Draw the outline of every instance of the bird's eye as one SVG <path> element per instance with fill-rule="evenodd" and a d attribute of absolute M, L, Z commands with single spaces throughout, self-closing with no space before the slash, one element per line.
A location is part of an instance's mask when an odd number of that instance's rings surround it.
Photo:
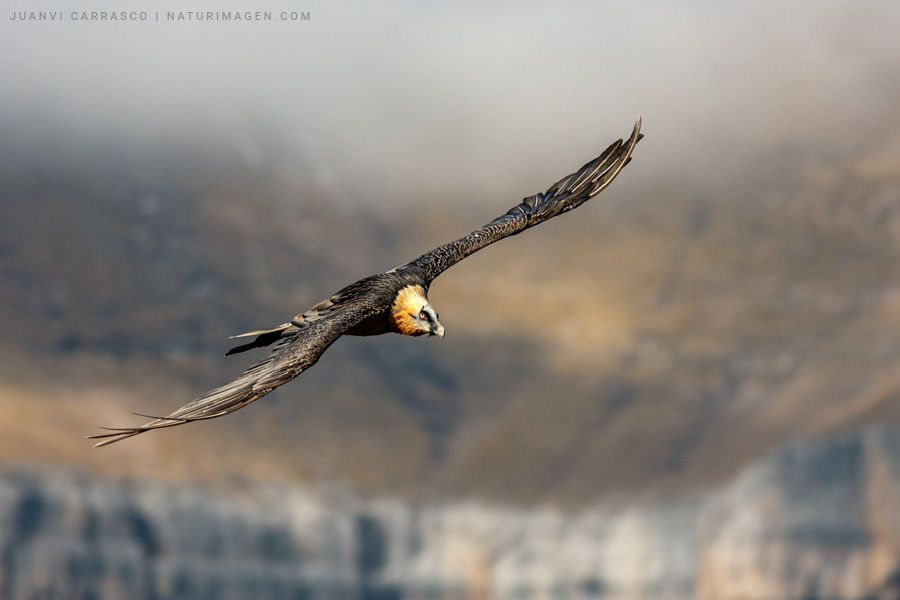
<path fill-rule="evenodd" d="M 428 317 L 427 313 L 423 311 L 419 315 L 419 319 L 422 320 L 427 320 L 428 318 Z"/>

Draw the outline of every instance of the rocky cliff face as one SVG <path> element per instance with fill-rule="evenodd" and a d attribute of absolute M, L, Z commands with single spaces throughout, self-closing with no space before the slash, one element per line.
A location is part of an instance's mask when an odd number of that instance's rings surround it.
<path fill-rule="evenodd" d="M 880 429 L 789 445 L 749 469 L 724 489 L 675 499 L 602 506 L 576 511 L 449 502 L 412 504 L 385 498 L 366 499 L 344 490 L 260 487 L 224 494 L 198 488 L 166 488 L 156 484 L 114 482 L 68 473 L 7 471 L 0 478 L 0 597 L 11 600 L 38 598 L 74 599 L 403 598 L 665 598 L 669 599 L 890 598 L 891 573 L 900 563 L 900 431 Z"/>

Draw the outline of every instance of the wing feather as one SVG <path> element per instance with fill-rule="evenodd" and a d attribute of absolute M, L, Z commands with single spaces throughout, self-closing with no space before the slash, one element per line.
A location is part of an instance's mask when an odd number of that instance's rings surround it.
<path fill-rule="evenodd" d="M 527 198 L 483 227 L 455 241 L 445 244 L 398 268 L 399 271 L 406 268 L 420 270 L 429 284 L 445 270 L 478 250 L 507 237 L 514 235 L 556 216 L 574 209 L 598 194 L 615 179 L 618 174 L 630 161 L 633 148 L 643 136 L 640 132 L 642 118 L 638 117 L 630 138 L 624 142 L 620 139 L 611 145 L 599 156 L 574 173 L 563 178 L 546 191 Z"/>
<path fill-rule="evenodd" d="M 175 426 L 195 421 L 215 418 L 231 413 L 261 398 L 276 388 L 288 382 L 316 363 L 329 346 L 351 328 L 369 317 L 374 306 L 366 292 L 375 288 L 371 284 L 375 278 L 370 277 L 348 287 L 330 298 L 327 313 L 314 319 L 298 321 L 302 314 L 285 327 L 263 332 L 251 332 L 247 335 L 277 333 L 278 343 L 264 359 L 250 367 L 237 379 L 211 391 L 175 411 L 166 417 L 156 418 L 139 427 L 127 428 L 105 428 L 110 432 L 88 437 L 100 440 L 94 447 L 104 446 L 151 430 Z"/>

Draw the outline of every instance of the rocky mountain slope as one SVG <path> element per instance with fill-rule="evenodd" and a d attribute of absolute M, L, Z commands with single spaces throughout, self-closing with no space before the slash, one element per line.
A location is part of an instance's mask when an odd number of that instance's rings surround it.
<path fill-rule="evenodd" d="M 41 597 L 154 599 L 159 598 L 258 599 L 551 598 L 657 599 L 896 599 L 900 544 L 896 507 L 900 488 L 900 429 L 871 429 L 865 432 L 811 440 L 782 447 L 722 488 L 659 502 L 632 501 L 563 512 L 548 506 L 525 508 L 469 501 L 411 503 L 388 497 L 361 497 L 344 488 L 302 488 L 295 486 L 235 486 L 226 494 L 194 486 L 171 488 L 148 482 L 112 482 L 69 472 L 4 470 L 0 476 L 0 596 L 12 600 Z"/>

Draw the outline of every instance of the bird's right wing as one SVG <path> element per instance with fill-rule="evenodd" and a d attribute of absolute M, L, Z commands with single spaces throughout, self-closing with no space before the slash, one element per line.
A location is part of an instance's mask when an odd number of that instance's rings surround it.
<path fill-rule="evenodd" d="M 231 413 L 264 396 L 274 389 L 288 382 L 316 363 L 327 348 L 350 328 L 367 318 L 371 314 L 368 293 L 373 288 L 369 284 L 373 278 L 367 278 L 350 286 L 319 304 L 321 314 L 317 311 L 314 318 L 303 319 L 301 314 L 292 322 L 278 329 L 278 343 L 264 359 L 251 367 L 235 380 L 209 392 L 163 418 L 155 418 L 142 426 L 129 428 L 107 428 L 109 432 L 88 437 L 99 440 L 95 447 L 104 446 L 155 429 L 170 427 L 194 421 L 214 418 Z"/>
<path fill-rule="evenodd" d="M 611 145 L 599 156 L 576 172 L 563 178 L 544 193 L 526 198 L 507 212 L 481 228 L 462 238 L 436 248 L 398 269 L 411 268 L 422 270 L 428 284 L 445 270 L 475 252 L 488 245 L 532 227 L 577 207 L 598 194 L 612 181 L 630 160 L 634 147 L 643 136 L 640 132 L 642 118 L 638 117 L 630 138 L 624 141 L 620 139 Z"/>

